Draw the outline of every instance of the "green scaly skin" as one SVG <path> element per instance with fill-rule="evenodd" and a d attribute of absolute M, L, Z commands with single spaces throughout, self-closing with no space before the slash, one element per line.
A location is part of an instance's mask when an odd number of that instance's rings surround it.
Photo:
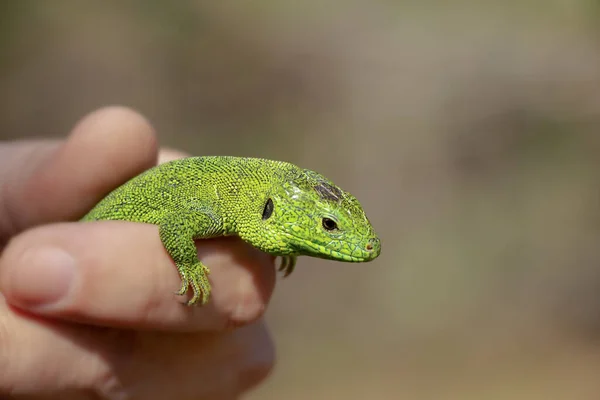
<path fill-rule="evenodd" d="M 294 270 L 297 256 L 303 255 L 348 262 L 368 262 L 380 255 L 380 241 L 356 198 L 338 187 L 322 175 L 285 162 L 262 159 L 221 156 L 184 158 L 159 165 L 135 177 L 110 193 L 84 217 L 82 221 L 121 220 L 159 225 L 160 240 L 174 261 L 182 280 L 182 287 L 176 294 L 185 295 L 190 285 L 194 293 L 188 305 L 206 304 L 210 299 L 211 286 L 208 279 L 209 269 L 198 260 L 194 240 L 222 236 L 235 235 L 262 251 L 282 258 L 280 268 L 287 276 Z"/>

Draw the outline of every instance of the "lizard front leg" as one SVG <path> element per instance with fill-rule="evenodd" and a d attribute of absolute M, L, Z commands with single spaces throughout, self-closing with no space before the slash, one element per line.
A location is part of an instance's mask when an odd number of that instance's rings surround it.
<path fill-rule="evenodd" d="M 193 297 L 188 301 L 187 305 L 205 304 L 209 301 L 211 288 L 208 278 L 209 268 L 199 261 L 194 239 L 217 237 L 222 234 L 222 222 L 211 212 L 199 206 L 185 211 L 179 211 L 167 214 L 161 221 L 159 225 L 159 236 L 165 248 L 173 260 L 179 272 L 182 282 L 181 288 L 176 294 L 185 295 L 191 285 L 193 292 Z"/>

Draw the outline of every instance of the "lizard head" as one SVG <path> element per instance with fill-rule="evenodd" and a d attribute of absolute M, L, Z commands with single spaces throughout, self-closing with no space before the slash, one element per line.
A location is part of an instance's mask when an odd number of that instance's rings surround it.
<path fill-rule="evenodd" d="M 307 255 L 315 257 L 351 262 L 360 262 L 371 261 L 379 256 L 381 247 L 379 239 L 375 233 L 361 205 L 355 197 L 339 188 L 320 174 L 309 170 L 300 170 L 297 176 L 273 190 L 265 201 L 261 222 L 261 241 L 260 248 L 272 254 Z"/>

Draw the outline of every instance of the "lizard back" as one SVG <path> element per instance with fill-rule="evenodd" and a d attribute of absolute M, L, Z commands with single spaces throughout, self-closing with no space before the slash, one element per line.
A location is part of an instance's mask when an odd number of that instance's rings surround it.
<path fill-rule="evenodd" d="M 176 160 L 156 166 L 133 178 L 111 192 L 86 215 L 82 220 L 120 220 L 158 224 L 164 215 L 191 206 L 201 206 L 208 211 L 223 217 L 226 234 L 235 231 L 235 220 L 249 213 L 261 212 L 264 205 L 264 197 L 271 187 L 298 173 L 301 169 L 289 163 L 257 158 L 247 158 L 228 156 L 203 156 Z"/>

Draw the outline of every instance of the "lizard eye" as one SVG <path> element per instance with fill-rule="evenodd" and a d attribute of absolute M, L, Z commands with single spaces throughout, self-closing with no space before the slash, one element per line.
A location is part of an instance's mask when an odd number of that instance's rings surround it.
<path fill-rule="evenodd" d="M 328 231 L 330 231 L 337 230 L 338 228 L 337 223 L 333 220 L 329 218 L 323 218 L 322 223 L 323 228 Z"/>
<path fill-rule="evenodd" d="M 271 198 L 269 198 L 266 203 L 263 211 L 262 218 L 264 220 L 268 219 L 272 214 L 274 207 L 274 206 L 273 202 Z"/>

